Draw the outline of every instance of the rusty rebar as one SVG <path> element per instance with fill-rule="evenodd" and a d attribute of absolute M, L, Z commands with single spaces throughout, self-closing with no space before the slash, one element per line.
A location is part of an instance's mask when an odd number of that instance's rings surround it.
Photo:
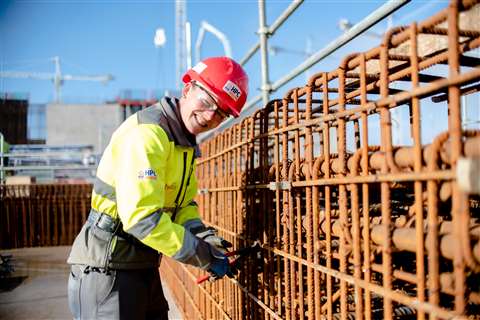
<path fill-rule="evenodd" d="M 266 318 L 309 319 L 449 318 L 476 315 L 480 309 L 478 287 L 480 244 L 479 226 L 480 200 L 478 196 L 465 194 L 457 186 L 456 163 L 459 157 L 479 157 L 480 131 L 466 132 L 461 131 L 460 95 L 479 95 L 475 87 L 480 78 L 477 62 L 464 54 L 480 46 L 480 33 L 475 24 L 458 26 L 459 14 L 473 21 L 479 6 L 477 1 L 464 1 L 443 10 L 425 21 L 393 29 L 387 33 L 381 45 L 366 52 L 348 55 L 334 71 L 315 73 L 305 86 L 288 90 L 281 99 L 270 101 L 263 109 L 219 136 L 236 131 L 237 139 L 224 139 L 220 148 L 216 137 L 203 142 L 204 156 L 198 163 L 199 169 L 210 167 L 198 181 L 205 190 L 199 203 L 206 221 L 221 230 L 240 247 L 260 238 L 263 242 L 261 257 L 247 261 L 236 283 L 238 300 L 218 296 L 219 301 L 235 304 L 225 308 L 234 319 L 237 305 L 242 319 Z M 443 133 L 432 139 L 424 136 L 430 125 L 425 116 L 433 96 L 437 102 L 437 108 L 449 108 L 448 125 Z M 409 121 L 401 124 L 410 132 L 406 142 L 395 143 L 391 111 L 402 108 L 408 111 Z M 238 216 L 233 226 L 218 210 L 229 212 Z M 449 65 L 449 73 L 435 69 L 441 65 Z M 232 294 L 227 290 L 215 292 L 221 295 Z M 231 160 L 236 164 L 225 171 L 221 167 L 229 168 Z M 222 184 L 213 183 L 221 178 Z"/>

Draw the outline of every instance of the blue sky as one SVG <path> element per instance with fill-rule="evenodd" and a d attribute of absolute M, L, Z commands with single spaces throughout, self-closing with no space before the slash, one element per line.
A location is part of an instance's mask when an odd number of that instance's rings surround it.
<path fill-rule="evenodd" d="M 122 89 L 151 90 L 159 87 L 174 88 L 175 84 L 174 1 L 7 1 L 0 2 L 0 66 L 2 70 L 15 70 L 35 72 L 54 72 L 54 64 L 47 59 L 58 55 L 62 61 L 62 73 L 75 75 L 96 74 L 112 74 L 116 79 L 107 85 L 93 82 L 66 82 L 62 88 L 63 100 L 70 102 L 113 100 Z M 304 51 L 308 36 L 311 40 L 313 53 L 322 48 L 341 34 L 338 24 L 339 18 L 346 18 L 355 24 L 385 2 L 381 1 L 318 1 L 306 0 L 269 42 L 290 50 Z M 240 60 L 257 41 L 258 17 L 258 4 L 255 0 L 213 1 L 189 1 L 187 5 L 187 19 L 192 23 L 192 44 L 196 40 L 201 21 L 205 20 L 226 34 L 230 40 L 234 58 Z M 0 92 L 18 92 L 28 94 L 32 103 L 45 103 L 53 100 L 53 83 L 43 80 L 13 79 L 2 78 L 0 82 Z M 403 24 L 427 17 L 447 6 L 447 1 L 412 1 L 397 12 L 392 20 L 394 24 Z M 370 36 L 363 36 L 330 58 L 318 63 L 308 72 L 329 71 L 335 68 L 343 56 L 349 52 L 365 50 L 378 44 L 380 40 Z M 281 53 L 270 57 L 270 78 L 273 82 L 301 63 L 306 58 L 299 54 Z M 250 78 L 250 97 L 258 95 L 260 84 L 260 56 L 258 52 L 245 66 Z M 267 23 L 271 25 L 292 1 L 270 1 L 266 0 Z M 207 34 L 203 46 L 203 56 L 223 55 L 223 47 L 211 34 Z M 154 48 L 153 39 L 157 27 L 166 29 L 167 43 L 163 48 Z M 304 74 L 287 85 L 276 94 L 281 96 L 288 88 L 305 84 Z M 388 24 L 384 21 L 371 29 L 382 34 Z"/>

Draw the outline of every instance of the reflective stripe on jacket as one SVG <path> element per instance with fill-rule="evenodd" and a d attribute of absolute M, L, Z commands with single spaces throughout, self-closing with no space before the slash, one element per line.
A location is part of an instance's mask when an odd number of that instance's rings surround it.
<path fill-rule="evenodd" d="M 97 175 L 92 194 L 92 212 L 109 216 L 112 221 L 120 223 L 117 231 L 105 233 L 101 223 L 94 221 L 87 222 L 74 242 L 68 262 L 72 264 L 85 264 L 99 267 L 123 269 L 128 268 L 141 268 L 158 266 L 160 254 L 164 254 L 184 263 L 206 268 L 210 262 L 211 257 L 208 245 L 194 236 L 189 230 L 201 224 L 197 206 L 193 200 L 197 190 L 197 182 L 195 176 L 195 159 L 198 153 L 195 137 L 189 134 L 184 127 L 175 101 L 165 97 L 160 103 L 145 109 L 129 117 L 114 133 L 103 155 L 97 170 Z"/>

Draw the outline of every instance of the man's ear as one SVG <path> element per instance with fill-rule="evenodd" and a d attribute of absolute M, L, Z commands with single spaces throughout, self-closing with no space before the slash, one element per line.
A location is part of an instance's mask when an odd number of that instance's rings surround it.
<path fill-rule="evenodd" d="M 185 98 L 189 90 L 193 87 L 192 83 L 189 82 L 185 84 L 182 90 L 182 97 L 184 97 Z"/>

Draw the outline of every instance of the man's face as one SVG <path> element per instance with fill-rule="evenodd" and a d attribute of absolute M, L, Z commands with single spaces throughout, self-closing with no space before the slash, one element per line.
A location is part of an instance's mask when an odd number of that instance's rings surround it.
<path fill-rule="evenodd" d="M 227 116 L 222 110 L 218 108 L 217 102 L 211 93 L 210 94 L 203 88 L 193 82 L 186 84 L 182 92 L 183 94 L 182 98 L 180 101 L 180 111 L 183 122 L 188 131 L 194 135 L 197 135 L 217 127 Z"/>

